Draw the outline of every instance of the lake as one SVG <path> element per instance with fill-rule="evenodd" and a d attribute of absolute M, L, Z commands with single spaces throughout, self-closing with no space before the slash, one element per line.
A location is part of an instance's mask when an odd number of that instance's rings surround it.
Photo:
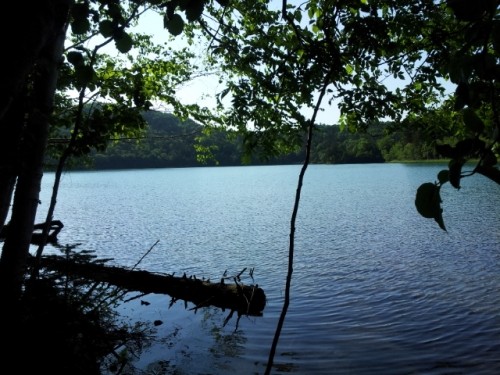
<path fill-rule="evenodd" d="M 443 232 L 433 220 L 423 218 L 416 212 L 414 201 L 416 189 L 422 182 L 434 182 L 443 165 L 401 164 L 368 164 L 364 165 L 313 165 L 307 168 L 297 220 L 294 267 L 290 305 L 275 358 L 274 374 L 500 374 L 500 187 L 481 176 L 465 178 L 458 192 L 448 184 L 442 188 L 443 215 L 448 231 Z M 147 321 L 162 320 L 163 324 L 157 327 L 158 339 L 135 363 L 144 370 L 163 360 L 175 374 L 263 374 L 283 301 L 287 263 L 290 223 L 300 166 L 248 166 L 85 172 L 64 173 L 54 219 L 62 220 L 65 226 L 59 236 L 60 244 L 81 244 L 77 249 L 95 251 L 100 258 L 114 258 L 110 264 L 133 266 L 158 241 L 151 251 L 139 264 L 139 268 L 156 272 L 194 275 L 217 280 L 225 273 L 236 274 L 244 268 L 254 268 L 253 279 L 266 293 L 268 300 L 262 317 L 241 317 L 238 326 L 234 317 L 224 326 L 228 313 L 212 307 L 193 312 L 178 302 L 169 308 L 170 296 L 150 295 L 142 297 L 150 305 L 142 305 L 138 299 L 122 306 L 126 319 Z M 37 222 L 44 221 L 53 182 L 53 174 L 45 173 Z M 248 276 L 242 281 L 252 283 Z"/>

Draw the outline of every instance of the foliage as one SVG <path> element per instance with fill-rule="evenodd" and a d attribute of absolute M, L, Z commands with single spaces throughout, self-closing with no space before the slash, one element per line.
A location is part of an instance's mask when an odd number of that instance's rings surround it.
<path fill-rule="evenodd" d="M 251 124 L 251 129 L 260 130 L 261 138 L 249 143 L 249 147 L 273 137 L 277 150 L 284 144 L 303 141 L 294 131 L 303 131 L 306 121 L 303 110 L 313 107 L 316 93 L 324 84 L 328 84 L 329 101 L 338 103 L 341 111 L 341 125 L 351 129 L 361 129 L 377 119 L 388 118 L 400 119 L 404 110 L 419 112 L 435 101 L 442 88 L 430 71 L 429 65 L 435 57 L 431 54 L 424 60 L 423 53 L 433 44 L 419 35 L 432 33 L 435 23 L 446 32 L 442 25 L 445 13 L 431 2 L 405 2 L 377 1 L 372 2 L 348 1 L 324 4 L 313 0 L 297 6 L 289 4 L 285 10 L 275 9 L 264 0 L 256 3 L 232 2 L 235 12 L 210 8 L 211 13 L 219 22 L 217 30 L 207 23 L 204 29 L 212 41 L 211 60 L 215 63 L 222 61 L 229 80 L 226 90 L 222 91 L 220 97 L 230 96 L 231 106 L 227 110 L 225 119 L 228 126 L 244 130 Z M 379 82 L 391 76 L 402 84 L 411 77 L 411 84 L 395 91 Z"/>
<path fill-rule="evenodd" d="M 498 1 L 471 2 L 460 0 L 451 0 L 447 3 L 452 10 L 461 31 L 457 38 L 457 47 L 446 56 L 444 71 L 452 82 L 457 85 L 452 110 L 459 115 L 462 126 L 453 133 L 460 139 L 454 144 L 445 143 L 437 145 L 437 150 L 441 156 L 451 159 L 447 169 L 438 173 L 438 183 L 423 183 L 417 192 L 415 204 L 418 211 L 422 216 L 434 218 L 442 229 L 445 230 L 441 215 L 442 210 L 439 190 L 443 183 L 449 182 L 456 190 L 460 189 L 461 178 L 479 173 L 500 184 L 500 172 L 496 166 L 499 153 L 498 145 L 500 130 L 498 83 L 500 68 L 498 60 L 500 53 L 500 20 L 498 16 Z M 479 160 L 471 172 L 465 172 L 461 169 L 469 159 Z"/>
<path fill-rule="evenodd" d="M 57 126 L 52 133 L 58 131 L 62 138 L 69 133 L 61 127 L 69 128 L 78 125 L 73 131 L 75 140 L 71 146 L 73 155 L 78 156 L 88 154 L 91 150 L 104 151 L 112 138 L 121 137 L 140 137 L 145 124 L 140 113 L 150 108 L 155 100 L 171 107 L 174 112 L 183 117 L 189 112 L 177 101 L 175 88 L 189 80 L 195 69 L 188 61 L 193 56 L 185 50 L 176 50 L 153 43 L 151 36 L 128 33 L 122 30 L 132 18 L 137 18 L 138 7 L 134 8 L 129 14 L 122 8 L 117 8 L 110 3 L 107 12 L 100 9 L 100 17 L 94 17 L 85 28 L 72 26 L 79 32 L 71 37 L 73 44 L 67 48 L 65 64 L 62 69 L 59 88 L 61 97 L 58 102 L 62 105 L 56 109 L 54 122 Z M 117 49 L 122 53 L 122 57 L 109 55 L 105 48 L 110 41 L 114 41 Z M 105 42 L 98 44 L 89 44 L 90 38 L 99 32 L 107 38 Z M 71 89 L 78 90 L 78 96 L 71 101 Z M 86 9 L 87 15 L 96 13 L 95 8 Z M 192 106 L 189 110 L 195 113 L 200 109 Z M 73 109 L 68 109 L 70 101 L 74 102 Z M 79 12 L 84 12 L 78 6 Z"/>

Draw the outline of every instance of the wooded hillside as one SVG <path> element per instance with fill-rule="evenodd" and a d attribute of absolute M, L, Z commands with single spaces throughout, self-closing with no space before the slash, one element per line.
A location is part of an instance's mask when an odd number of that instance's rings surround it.
<path fill-rule="evenodd" d="M 86 163 L 78 166 L 96 169 L 187 167 L 207 165 L 233 166 L 242 164 L 243 150 L 241 138 L 227 130 L 213 131 L 208 135 L 202 133 L 203 126 L 191 120 L 183 122 L 171 114 L 155 111 L 150 111 L 142 114 L 149 125 L 140 139 L 120 139 L 110 144 L 105 152 L 94 153 Z M 346 130 L 342 132 L 339 126 L 331 125 L 318 125 L 313 144 L 311 159 L 312 163 L 323 164 L 366 163 L 374 163 L 394 161 L 435 159 L 439 157 L 433 144 L 422 135 L 420 131 L 413 129 L 405 129 L 392 132 L 388 130 L 390 124 L 371 125 L 366 132 L 351 133 Z M 264 160 L 255 155 L 250 164 L 293 164 L 302 162 L 304 152 L 301 150 L 287 155 Z M 211 152 L 213 157 L 200 160 L 195 145 L 200 145 Z"/>

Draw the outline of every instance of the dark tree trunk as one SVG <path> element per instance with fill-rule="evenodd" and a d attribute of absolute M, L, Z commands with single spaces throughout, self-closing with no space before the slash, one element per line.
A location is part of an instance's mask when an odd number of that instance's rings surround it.
<path fill-rule="evenodd" d="M 32 33 L 46 32 L 45 43 L 41 49 L 32 72 L 32 88 L 29 95 L 30 107 L 23 136 L 23 143 L 21 147 L 22 166 L 19 170 L 15 192 L 11 218 L 0 261 L 0 290 L 8 301 L 15 302 L 20 297 L 26 268 L 27 258 L 39 200 L 39 195 L 43 173 L 43 163 L 49 130 L 49 118 L 52 112 L 59 65 L 61 61 L 64 45 L 70 0 L 48 1 L 47 8 L 38 16 L 45 19 L 39 21 L 40 29 Z"/>
<path fill-rule="evenodd" d="M 6 52 L 1 59 L 0 90 L 0 120 L 5 116 L 11 106 L 25 87 L 28 76 L 32 71 L 34 65 L 38 59 L 40 52 L 44 47 L 49 36 L 53 29 L 54 17 L 54 0 L 26 1 L 11 1 L 1 14 L 0 19 L 0 36 L 2 40 L 2 49 Z"/>
<path fill-rule="evenodd" d="M 26 90 L 28 80 L 42 49 L 46 43 L 54 19 L 51 4 L 54 0 L 42 0 L 28 3 L 21 1 L 9 3 L 8 11 L 2 12 L 0 19 L 0 33 L 3 51 L 9 51 L 0 61 L 0 200 L 0 229 L 5 223 L 11 202 L 17 175 L 17 167 L 19 163 L 19 145 L 25 121 L 26 110 L 25 106 Z"/>
<path fill-rule="evenodd" d="M 25 116 L 25 108 L 23 100 L 17 99 L 9 108 L 6 114 L 0 121 L 0 232 L 5 224 L 9 211 L 19 166 L 19 160 L 20 154 L 19 150 L 24 122 Z"/>

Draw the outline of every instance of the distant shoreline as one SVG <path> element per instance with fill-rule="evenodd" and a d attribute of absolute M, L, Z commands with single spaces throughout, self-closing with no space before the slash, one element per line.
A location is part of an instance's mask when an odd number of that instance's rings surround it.
<path fill-rule="evenodd" d="M 256 163 L 254 164 L 222 165 L 216 165 L 210 164 L 206 165 L 202 164 L 197 165 L 161 166 L 144 166 L 140 167 L 131 165 L 130 167 L 126 167 L 122 166 L 114 168 L 98 168 L 90 166 L 86 167 L 77 166 L 73 167 L 69 167 L 64 171 L 109 171 L 118 170 L 141 169 L 171 168 L 192 168 L 215 167 L 226 167 L 249 166 L 285 165 L 302 165 L 302 163 L 290 163 L 262 164 Z M 352 163 L 332 163 L 328 165 L 343 165 L 350 164 L 354 165 L 359 164 L 402 164 L 443 164 L 447 165 L 450 159 L 427 159 L 425 160 L 395 160 L 378 162 Z M 55 172 L 55 168 L 46 167 L 44 171 L 47 172 Z M 309 165 L 324 165 L 327 163 L 309 163 Z M 466 164 L 474 163 L 478 160 L 470 160 Z"/>

